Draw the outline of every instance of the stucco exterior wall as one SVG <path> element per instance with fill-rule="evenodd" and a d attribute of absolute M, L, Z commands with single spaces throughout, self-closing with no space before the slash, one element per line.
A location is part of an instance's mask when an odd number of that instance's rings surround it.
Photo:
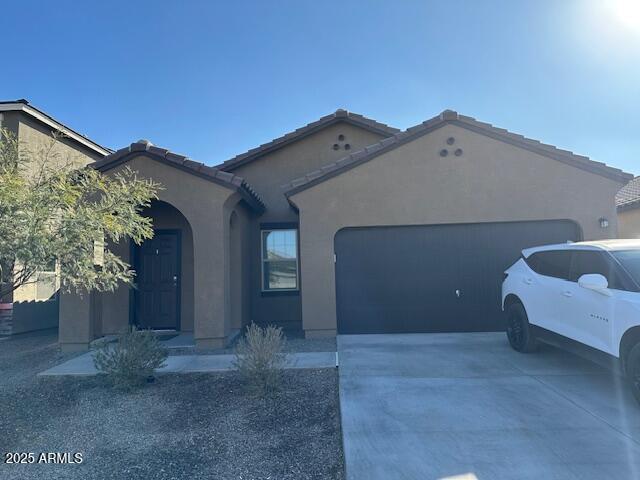
<path fill-rule="evenodd" d="M 20 113 L 18 128 L 18 139 L 20 143 L 20 148 L 23 152 L 27 151 L 37 158 L 41 158 L 51 145 L 54 147 L 48 152 L 47 156 L 48 164 L 57 166 L 72 165 L 77 167 L 86 165 L 102 158 L 102 155 L 68 138 L 63 137 L 59 137 L 58 140 L 52 143 L 53 138 L 51 129 L 28 115 Z"/>
<path fill-rule="evenodd" d="M 219 347 L 224 345 L 231 331 L 231 318 L 228 289 L 230 284 L 230 249 L 229 222 L 232 211 L 240 206 L 241 196 L 235 191 L 141 155 L 125 163 L 142 178 L 151 178 L 165 187 L 158 192 L 159 200 L 167 203 L 179 210 L 191 227 L 193 242 L 193 326 L 196 345 L 200 347 Z M 73 314 L 73 309 L 65 307 L 65 303 L 78 304 L 77 296 L 63 295 L 61 299 L 60 333 L 61 343 L 80 344 L 90 341 L 86 334 L 94 335 L 95 328 L 88 330 L 85 325 L 87 308 L 78 308 L 79 315 Z M 104 314 L 102 321 L 104 327 L 120 322 L 119 318 L 128 318 L 128 294 L 119 293 L 111 297 L 106 297 L 102 305 L 111 304 L 102 312 L 110 314 L 108 319 Z M 109 172 L 114 172 L 124 167 L 118 167 Z M 74 334 L 75 328 L 80 336 Z"/>
<path fill-rule="evenodd" d="M 639 207 L 630 209 L 623 210 L 618 212 L 618 223 L 619 229 L 618 234 L 619 238 L 631 238 L 636 239 L 640 238 L 640 205 Z"/>
<path fill-rule="evenodd" d="M 39 171 L 41 162 L 46 158 L 48 167 L 53 168 L 69 165 L 80 167 L 99 159 L 102 155 L 68 138 L 61 138 L 57 141 L 53 141 L 52 130 L 32 117 L 22 112 L 3 112 L 3 126 L 13 132 L 18 137 L 20 153 L 29 156 L 32 160 L 28 167 L 27 172 L 32 175 Z M 58 301 L 56 297 L 46 300 L 37 296 L 37 283 L 33 282 L 16 289 L 11 297 L 14 302 L 30 302 L 23 308 L 15 308 L 13 321 L 15 333 L 54 327 L 58 324 L 58 316 L 49 314 L 54 309 L 48 304 L 53 303 L 57 311 Z M 53 280 L 57 287 L 58 281 Z"/>
<path fill-rule="evenodd" d="M 0 115 L 2 115 L 0 125 L 1 127 L 6 129 L 14 135 L 17 136 L 18 134 L 18 129 L 20 118 L 23 114 L 18 112 L 10 111 L 5 112 L 0 112 Z"/>
<path fill-rule="evenodd" d="M 303 327 L 307 336 L 334 335 L 336 330 L 335 280 L 334 271 L 334 235 L 342 228 L 352 226 L 418 225 L 448 223 L 467 223 L 523 220 L 572 219 L 581 227 L 585 239 L 612 238 L 616 236 L 617 225 L 614 197 L 622 184 L 514 146 L 453 125 L 448 124 L 440 128 L 341 174 L 294 195 L 290 199 L 299 207 L 301 254 Z M 598 220 L 601 216 L 610 220 L 610 227 L 601 230 Z M 439 153 L 442 148 L 449 148 L 451 154 L 442 158 Z M 455 137 L 455 145 L 451 148 L 445 143 L 448 137 Z M 460 157 L 451 153 L 458 148 L 464 151 Z"/>
<path fill-rule="evenodd" d="M 250 243 L 249 247 L 251 294 L 251 320 L 261 324 L 276 323 L 285 327 L 294 329 L 300 327 L 302 316 L 300 296 L 294 293 L 286 296 L 262 293 L 261 276 L 261 246 L 260 225 L 272 223 L 298 223 L 298 214 L 290 205 L 284 195 L 281 187 L 288 182 L 322 166 L 345 156 L 352 152 L 379 141 L 382 136 L 344 122 L 340 122 L 303 138 L 274 152 L 232 170 L 236 174 L 244 178 L 251 184 L 264 200 L 268 210 L 250 224 Z M 350 151 L 343 148 L 347 143 L 351 146 Z M 334 151 L 333 144 L 338 144 L 340 148 Z M 338 135 L 344 135 L 344 140 L 338 140 Z"/>
<path fill-rule="evenodd" d="M 243 327 L 250 323 L 251 318 L 250 313 L 250 249 L 250 224 L 251 220 L 249 212 L 239 205 L 233 210 L 229 220 L 230 226 L 230 286 L 228 290 L 230 295 L 231 334 L 239 332 Z"/>
<path fill-rule="evenodd" d="M 178 211 L 169 205 L 161 202 L 154 202 L 151 207 L 143 212 L 144 216 L 152 218 L 154 229 L 159 230 L 166 229 L 179 230 L 181 234 L 181 265 L 180 294 L 181 298 L 180 307 L 180 330 L 189 332 L 193 331 L 194 318 L 193 247 L 193 241 L 191 228 L 185 217 Z M 102 314 L 102 323 L 101 328 L 96 328 L 96 335 L 118 334 L 129 326 L 129 311 L 130 289 L 122 284 L 116 291 L 103 293 Z M 130 241 L 125 241 L 120 244 L 111 247 L 121 258 L 131 264 L 132 260 L 130 256 L 131 248 Z"/>

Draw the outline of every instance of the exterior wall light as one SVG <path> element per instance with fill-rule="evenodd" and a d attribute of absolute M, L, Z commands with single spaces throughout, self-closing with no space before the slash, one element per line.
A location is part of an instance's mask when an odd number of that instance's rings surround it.
<path fill-rule="evenodd" d="M 602 216 L 599 220 L 599 222 L 600 228 L 605 229 L 609 227 L 609 222 L 607 218 L 603 217 Z"/>

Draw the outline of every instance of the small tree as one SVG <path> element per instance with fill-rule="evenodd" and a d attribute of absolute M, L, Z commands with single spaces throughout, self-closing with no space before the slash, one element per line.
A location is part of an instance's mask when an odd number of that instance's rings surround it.
<path fill-rule="evenodd" d="M 142 216 L 141 212 L 156 196 L 157 184 L 148 180 L 141 180 L 128 168 L 109 177 L 90 167 L 79 165 L 60 145 L 60 135 L 54 135 L 50 142 L 36 149 L 21 145 L 14 134 L 0 127 L 0 299 L 21 286 L 33 281 L 36 271 L 49 269 L 56 263 L 62 291 L 113 291 L 119 282 L 131 283 L 133 273 L 129 265 L 109 250 L 109 244 L 128 237 L 138 244 L 153 236 L 151 220 Z M 96 269 L 96 256 L 100 257 L 100 267 Z"/>

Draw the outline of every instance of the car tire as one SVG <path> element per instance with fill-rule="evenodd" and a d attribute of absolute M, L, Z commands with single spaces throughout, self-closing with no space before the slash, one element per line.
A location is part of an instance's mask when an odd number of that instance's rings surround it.
<path fill-rule="evenodd" d="M 537 348 L 537 341 L 529 323 L 525 309 L 521 303 L 516 302 L 510 305 L 507 309 L 507 327 L 506 329 L 507 337 L 512 348 L 517 351 L 523 353 L 529 353 L 534 352 Z"/>
<path fill-rule="evenodd" d="M 629 352 L 625 362 L 627 378 L 629 382 L 631 390 L 636 400 L 640 403 L 640 343 L 634 346 Z"/>

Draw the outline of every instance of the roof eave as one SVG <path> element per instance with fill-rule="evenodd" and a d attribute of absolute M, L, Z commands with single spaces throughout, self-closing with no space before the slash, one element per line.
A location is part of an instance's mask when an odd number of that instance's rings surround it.
<path fill-rule="evenodd" d="M 27 114 L 50 127 L 88 148 L 104 156 L 109 155 L 113 151 L 100 145 L 59 122 L 49 115 L 26 103 L 19 101 L 14 102 L 0 102 L 0 112 L 18 111 Z"/>
<path fill-rule="evenodd" d="M 233 181 L 226 181 L 181 163 L 177 159 L 180 158 L 184 161 L 195 163 L 185 157 L 167 152 L 171 155 L 176 158 L 176 160 L 169 159 L 159 154 L 142 149 L 136 150 L 129 147 L 117 151 L 108 157 L 99 161 L 89 165 L 91 167 L 101 172 L 110 170 L 124 164 L 132 158 L 143 156 L 180 170 L 234 191 L 240 194 L 247 205 L 258 214 L 262 214 L 266 209 L 264 202 L 259 198 L 251 186 L 241 177 L 235 176 Z M 211 168 L 203 164 L 199 164 L 201 168 Z M 143 144 L 132 144 L 132 146 Z"/>
<path fill-rule="evenodd" d="M 390 138 L 384 139 L 377 143 L 323 167 L 322 171 L 312 172 L 301 178 L 293 180 L 290 184 L 283 186 L 284 195 L 288 198 L 381 155 L 402 145 L 408 143 L 449 124 L 455 125 L 485 136 L 498 140 L 581 169 L 610 179 L 625 184 L 635 177 L 631 174 L 623 171 L 572 153 L 563 151 L 556 148 L 511 132 L 478 121 L 469 117 L 463 117 L 452 111 L 444 111 L 439 115 Z"/>
<path fill-rule="evenodd" d="M 253 161 L 309 136 L 329 126 L 342 122 L 367 130 L 385 137 L 393 136 L 401 131 L 398 129 L 354 113 L 348 112 L 344 110 L 339 110 L 305 126 L 284 135 L 226 161 L 217 167 L 225 171 L 231 171 Z"/>
<path fill-rule="evenodd" d="M 619 212 L 636 209 L 640 208 L 640 197 L 639 199 L 627 202 L 623 204 L 618 205 L 617 207 L 617 211 Z"/>

